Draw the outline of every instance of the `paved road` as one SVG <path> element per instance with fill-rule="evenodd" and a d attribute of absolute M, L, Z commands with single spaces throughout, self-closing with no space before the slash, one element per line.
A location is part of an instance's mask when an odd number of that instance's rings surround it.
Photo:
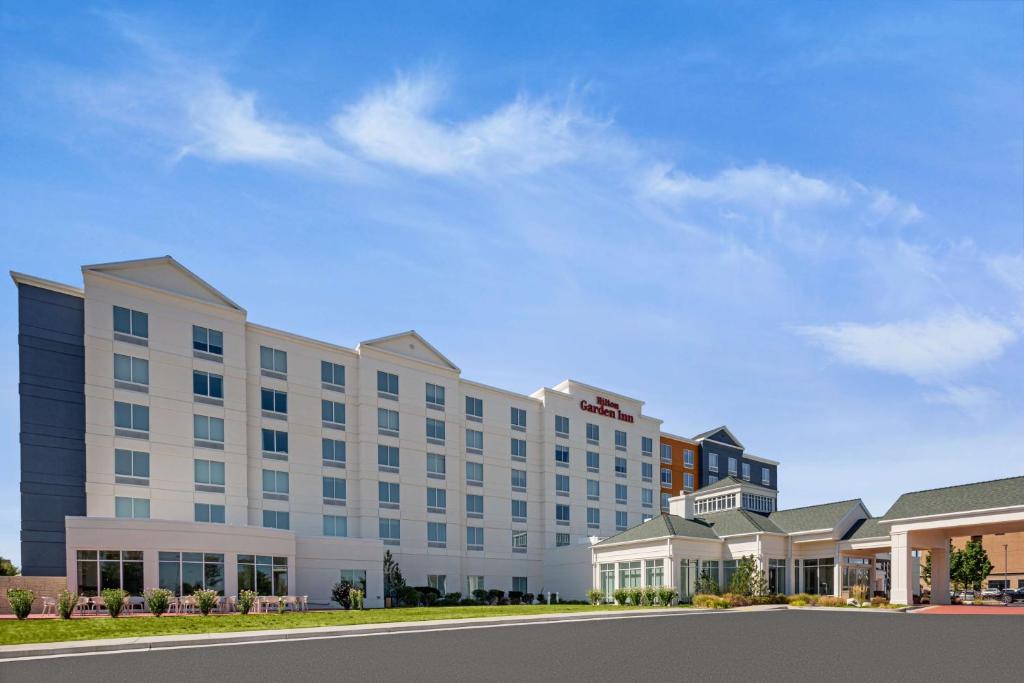
<path fill-rule="evenodd" d="M 770 612 L 694 614 L 682 612 L 676 615 L 654 617 L 440 631 L 72 657 L 0 664 L 0 681 L 201 681 L 254 681 L 303 682 L 326 680 L 377 681 L 464 681 L 613 680 L 618 682 L 695 679 L 743 681 L 841 680 L 962 681 L 1021 681 L 1024 668 L 1018 654 L 1024 642 L 1024 620 L 995 616 L 937 616 L 843 612 Z M 974 653 L 996 654 L 980 659 Z"/>

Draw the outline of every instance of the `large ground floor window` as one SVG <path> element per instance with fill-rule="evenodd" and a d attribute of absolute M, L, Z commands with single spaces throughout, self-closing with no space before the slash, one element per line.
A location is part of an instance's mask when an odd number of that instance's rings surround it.
<path fill-rule="evenodd" d="M 645 560 L 646 578 L 646 586 L 655 587 L 659 587 L 664 585 L 664 559 Z"/>
<path fill-rule="evenodd" d="M 615 565 L 610 563 L 599 565 L 599 588 L 604 595 L 607 602 L 613 600 L 613 593 L 615 589 Z"/>
<path fill-rule="evenodd" d="M 288 594 L 288 566 L 287 557 L 251 555 L 238 555 L 237 570 L 239 591 L 244 590 L 254 590 L 260 595 L 269 595 L 282 596 Z"/>
<path fill-rule="evenodd" d="M 362 590 L 365 596 L 366 588 L 366 570 L 341 569 L 339 578 L 340 582 L 348 584 L 357 589 Z"/>
<path fill-rule="evenodd" d="M 786 593 L 786 563 L 785 559 L 769 559 L 767 573 L 769 593 L 778 594 Z"/>
<path fill-rule="evenodd" d="M 196 590 L 205 589 L 216 591 L 218 595 L 224 595 L 224 579 L 225 575 L 224 554 L 220 553 L 185 552 L 161 552 L 159 554 L 159 584 L 161 588 L 171 591 L 174 595 L 181 596 L 192 595 Z"/>
<path fill-rule="evenodd" d="M 641 587 L 641 561 L 633 561 L 631 562 L 622 562 L 618 563 L 619 577 L 619 588 L 637 588 Z"/>
<path fill-rule="evenodd" d="M 870 582 L 870 576 L 871 560 L 868 558 L 847 558 L 844 562 L 842 568 L 842 590 L 845 594 L 849 594 L 854 587 L 860 586 L 866 591 L 869 597 L 871 593 Z"/>
<path fill-rule="evenodd" d="M 722 582 L 720 588 L 722 592 L 728 592 L 730 589 L 730 585 L 732 577 L 735 573 L 737 568 L 737 560 L 725 560 L 723 563 L 723 569 Z"/>
<path fill-rule="evenodd" d="M 680 563 L 680 575 L 679 598 L 680 602 L 685 603 L 689 603 L 696 591 L 698 575 L 698 560 L 692 559 L 683 559 Z"/>
<path fill-rule="evenodd" d="M 103 589 L 122 589 L 134 596 L 142 595 L 144 589 L 143 568 L 143 551 L 95 550 L 78 550 L 77 555 L 77 583 L 79 596 L 98 596 Z"/>
<path fill-rule="evenodd" d="M 822 595 L 832 595 L 834 591 L 834 558 L 823 558 L 819 559 L 803 559 L 803 591 L 809 594 Z"/>

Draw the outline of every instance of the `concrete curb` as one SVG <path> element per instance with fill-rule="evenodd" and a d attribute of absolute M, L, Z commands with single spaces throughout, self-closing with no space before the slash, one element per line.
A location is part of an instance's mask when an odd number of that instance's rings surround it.
<path fill-rule="evenodd" d="M 871 607 L 865 608 L 850 607 L 812 606 L 797 606 L 789 605 L 785 607 L 790 610 L 817 611 L 834 611 L 864 613 L 905 613 L 910 609 L 906 607 L 894 608 L 875 608 Z"/>
<path fill-rule="evenodd" d="M 712 610 L 673 608 L 647 608 L 637 610 L 553 613 L 536 615 L 518 615 L 429 620 L 354 625 L 177 635 L 36 643 L 0 646 L 0 661 L 28 657 L 70 655 L 107 652 L 138 652 L 188 646 L 210 646 L 301 639 L 370 635 L 443 628 L 460 628 L 526 624 L 621 617 L 659 616 L 677 614 L 704 613 Z"/>

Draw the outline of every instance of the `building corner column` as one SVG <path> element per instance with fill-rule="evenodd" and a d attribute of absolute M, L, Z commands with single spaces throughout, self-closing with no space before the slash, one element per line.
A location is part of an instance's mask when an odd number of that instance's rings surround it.
<path fill-rule="evenodd" d="M 894 604 L 903 604 L 908 605 L 913 604 L 913 597 L 914 593 L 912 584 L 913 572 L 912 564 L 913 558 L 909 540 L 909 535 L 906 531 L 890 534 L 891 552 L 891 581 L 890 602 Z"/>
<path fill-rule="evenodd" d="M 931 561 L 931 581 L 930 604 L 950 604 L 950 580 L 949 549 L 947 540 L 944 547 L 930 549 Z"/>

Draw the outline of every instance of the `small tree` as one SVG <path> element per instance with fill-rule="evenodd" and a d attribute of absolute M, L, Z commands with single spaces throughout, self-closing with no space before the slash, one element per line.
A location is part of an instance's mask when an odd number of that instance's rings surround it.
<path fill-rule="evenodd" d="M 161 588 L 147 590 L 144 594 L 145 600 L 150 612 L 153 616 L 158 617 L 167 612 L 172 595 L 170 591 Z"/>
<path fill-rule="evenodd" d="M 932 565 L 932 554 L 930 550 L 927 554 L 924 565 L 922 566 L 920 575 L 923 582 L 929 586 L 931 585 Z"/>
<path fill-rule="evenodd" d="M 71 618 L 78 600 L 78 595 L 65 589 L 58 594 L 57 603 L 57 611 L 61 618 L 66 620 Z"/>
<path fill-rule="evenodd" d="M 350 592 L 350 596 L 353 609 L 358 610 L 364 609 L 364 593 L 362 590 L 353 588 Z"/>
<path fill-rule="evenodd" d="M 195 600 L 196 607 L 203 616 L 208 616 L 217 603 L 218 596 L 216 591 L 209 589 L 199 589 L 194 592 L 193 596 Z"/>
<path fill-rule="evenodd" d="M 13 564 L 11 560 L 0 556 L 0 576 L 17 576 L 20 572 L 18 567 Z"/>
<path fill-rule="evenodd" d="M 338 603 L 344 610 L 349 610 L 352 605 L 352 587 L 349 581 L 338 581 L 332 588 L 331 593 L 332 600 Z"/>
<path fill-rule="evenodd" d="M 387 550 L 384 554 L 383 561 L 383 570 L 385 594 L 395 598 L 401 590 L 407 586 L 399 567 L 398 563 L 394 561 L 391 551 Z"/>
<path fill-rule="evenodd" d="M 720 593 L 720 588 L 716 579 L 711 576 L 710 572 L 705 569 L 700 574 L 696 582 L 695 590 L 695 594 L 716 595 Z"/>
<path fill-rule="evenodd" d="M 118 618 L 124 607 L 124 600 L 128 597 L 128 593 L 121 589 L 108 588 L 101 591 L 102 597 L 107 610 L 111 618 Z"/>
<path fill-rule="evenodd" d="M 247 615 L 251 610 L 257 598 L 257 592 L 250 590 L 241 590 L 238 595 L 237 604 L 239 611 L 242 615 Z"/>
<path fill-rule="evenodd" d="M 731 578 L 729 588 L 730 592 L 737 595 L 748 596 L 752 595 L 751 584 L 751 580 L 757 568 L 756 562 L 752 554 L 748 556 L 743 556 L 737 563 L 736 569 Z"/>
<path fill-rule="evenodd" d="M 598 605 L 604 600 L 605 596 L 603 591 L 596 589 L 592 589 L 587 592 L 587 596 L 589 601 L 592 605 Z"/>
<path fill-rule="evenodd" d="M 756 568 L 751 575 L 749 584 L 751 595 L 758 597 L 766 597 L 769 593 L 769 584 L 767 574 L 763 568 Z"/>
<path fill-rule="evenodd" d="M 7 597 L 12 609 L 18 620 L 25 620 L 31 611 L 32 604 L 35 599 L 35 595 L 33 591 L 25 589 L 15 588 L 9 588 L 6 592 Z"/>
<path fill-rule="evenodd" d="M 967 542 L 963 550 L 954 550 L 950 557 L 950 568 L 951 580 L 965 589 L 970 588 L 976 590 L 980 589 L 981 583 L 991 572 L 993 566 L 988 557 L 980 540 L 972 540 Z"/>

